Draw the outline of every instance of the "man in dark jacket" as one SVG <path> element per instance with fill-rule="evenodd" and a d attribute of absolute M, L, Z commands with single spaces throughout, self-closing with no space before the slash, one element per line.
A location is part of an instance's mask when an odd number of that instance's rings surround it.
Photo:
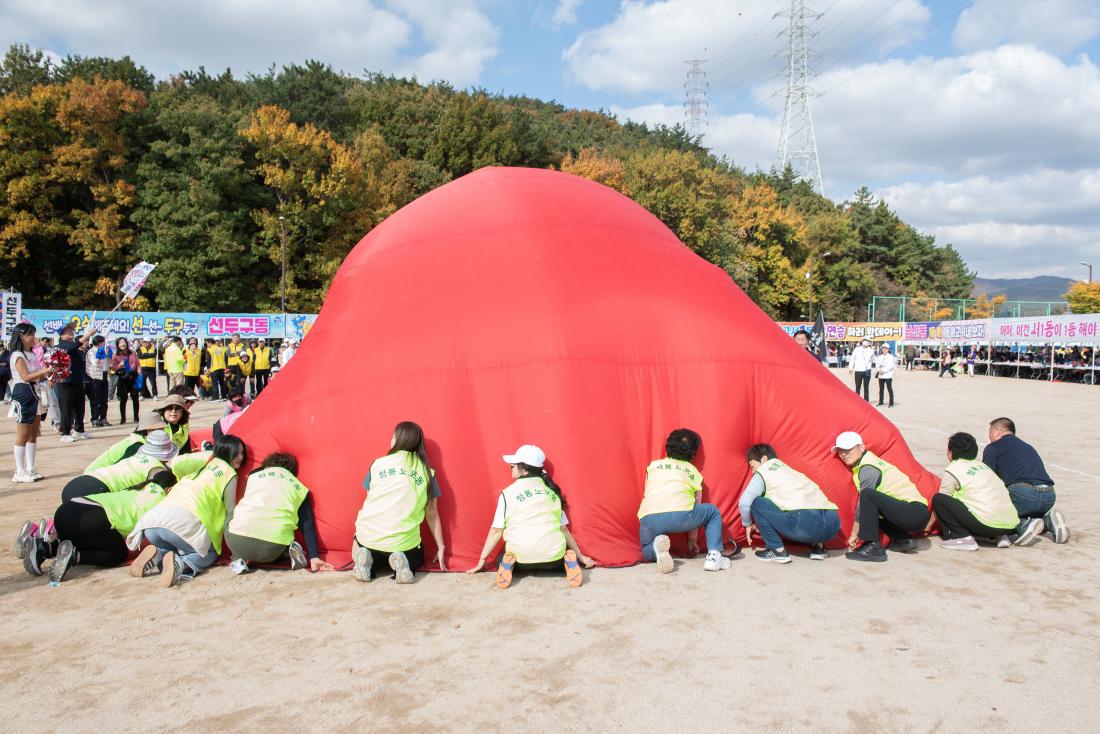
<path fill-rule="evenodd" d="M 1007 487 L 1021 521 L 1017 529 L 1018 537 L 1016 544 L 1027 545 L 1044 531 L 1050 534 L 1056 543 L 1066 543 L 1071 535 L 1061 511 L 1054 509 L 1055 500 L 1054 483 L 1046 471 L 1042 460 L 1034 448 L 1017 437 L 1014 422 L 1008 418 L 1000 417 L 990 423 L 988 435 L 990 442 L 983 451 L 982 461 L 994 471 Z"/>
<path fill-rule="evenodd" d="M 72 443 L 76 437 L 91 439 L 91 434 L 86 432 L 84 423 L 85 405 L 86 352 L 90 338 L 95 332 L 94 328 L 82 337 L 76 337 L 75 323 L 69 322 L 59 329 L 58 349 L 65 352 L 70 357 L 69 375 L 61 380 L 59 385 L 60 409 L 60 421 L 59 430 L 62 442 Z"/>

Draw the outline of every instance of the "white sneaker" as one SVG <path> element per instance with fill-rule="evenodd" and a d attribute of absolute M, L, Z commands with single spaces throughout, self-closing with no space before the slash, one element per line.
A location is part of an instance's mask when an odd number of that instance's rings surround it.
<path fill-rule="evenodd" d="M 25 476 L 31 481 L 39 481 L 43 479 L 43 476 L 34 469 L 31 469 L 25 472 Z"/>
<path fill-rule="evenodd" d="M 12 483 L 30 483 L 34 481 L 31 477 L 24 473 L 17 472 L 13 474 L 12 479 L 11 478 Z"/>
<path fill-rule="evenodd" d="M 59 439 L 60 442 L 67 443 L 72 443 L 76 440 L 70 435 L 62 435 Z"/>
<path fill-rule="evenodd" d="M 85 440 L 93 438 L 92 434 L 86 431 L 85 432 L 77 434 L 81 439 L 85 439 Z"/>
<path fill-rule="evenodd" d="M 719 571 L 729 569 L 732 565 L 730 559 L 723 556 L 717 551 L 709 551 L 706 557 L 703 568 L 706 571 Z"/>
<path fill-rule="evenodd" d="M 246 560 L 244 559 L 234 559 L 229 565 L 230 570 L 237 575 L 241 575 L 249 573 L 250 569 Z"/>
<path fill-rule="evenodd" d="M 1011 540 L 1008 535 L 1001 535 L 996 538 L 996 547 L 1000 549 L 1009 548 L 1012 544 Z"/>
<path fill-rule="evenodd" d="M 668 573 L 673 571 L 675 567 L 675 563 L 669 551 L 670 547 L 670 540 L 668 535 L 657 535 L 653 542 L 653 546 L 656 557 L 656 565 L 660 573 Z"/>

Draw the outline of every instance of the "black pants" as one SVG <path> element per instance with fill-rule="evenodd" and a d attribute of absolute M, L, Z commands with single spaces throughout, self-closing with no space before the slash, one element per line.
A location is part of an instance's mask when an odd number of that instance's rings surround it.
<path fill-rule="evenodd" d="M 125 563 L 129 555 L 124 538 L 111 525 L 103 508 L 97 504 L 65 502 L 55 511 L 54 522 L 59 539 L 72 542 L 79 554 L 79 563 L 111 568 Z"/>
<path fill-rule="evenodd" d="M 922 502 L 909 502 L 896 499 L 876 490 L 860 490 L 857 516 L 860 524 L 859 538 L 867 542 L 880 540 L 880 527 L 892 539 L 908 537 L 908 534 L 921 532 L 927 523 L 930 515 L 927 506 Z"/>
<path fill-rule="evenodd" d="M 526 573 L 555 572 L 559 574 L 563 573 L 565 569 L 564 564 L 564 554 L 562 558 L 545 562 L 527 563 L 515 562 L 513 569 L 513 573 Z M 503 556 L 503 552 L 497 562 L 498 566 Z"/>
<path fill-rule="evenodd" d="M 108 384 L 105 374 L 102 379 L 98 378 L 93 378 L 86 386 L 91 412 L 91 421 L 105 421 L 107 417 L 107 388 Z"/>
<path fill-rule="evenodd" d="M 8 386 L 11 378 L 10 374 L 0 375 L 0 400 L 7 399 L 7 394 Z"/>
<path fill-rule="evenodd" d="M 136 376 L 132 373 L 128 374 L 119 374 L 116 386 L 116 391 L 119 401 L 120 422 L 125 423 L 126 419 L 126 405 L 128 399 L 132 401 L 133 407 L 133 421 L 137 423 L 139 415 L 139 392 L 135 386 L 136 380 Z"/>
<path fill-rule="evenodd" d="M 949 540 L 970 536 L 994 539 L 1002 535 L 1013 533 L 1014 529 L 999 529 L 986 525 L 976 518 L 961 500 L 944 493 L 938 493 L 932 497 L 932 506 L 940 525 L 940 535 L 942 539 Z"/>
<path fill-rule="evenodd" d="M 156 367 L 141 367 L 141 372 L 144 378 L 144 382 L 145 386 L 143 390 L 145 397 L 150 397 L 150 392 L 152 397 L 158 397 L 158 388 L 156 380 Z"/>
<path fill-rule="evenodd" d="M 225 369 L 219 370 L 210 370 L 210 376 L 212 381 L 211 390 L 212 397 L 215 399 L 228 399 L 228 389 L 225 380 Z"/>
<path fill-rule="evenodd" d="M 371 574 L 371 578 L 377 578 L 385 574 L 386 570 L 390 569 L 389 562 L 390 552 L 380 551 L 368 548 L 372 556 Z M 410 569 L 414 572 L 424 565 L 424 559 L 423 546 L 419 546 L 411 550 L 403 551 L 408 561 Z M 396 578 L 396 573 L 390 573 L 390 578 Z M 358 542 L 356 539 L 354 542 L 358 546 Z"/>
<path fill-rule="evenodd" d="M 892 386 L 892 378 L 878 378 L 879 390 L 878 405 L 883 405 L 884 389 L 889 392 L 889 404 L 892 408 L 894 404 L 894 394 Z"/>
<path fill-rule="evenodd" d="M 60 402 L 60 423 L 59 430 L 65 436 L 75 429 L 77 433 L 83 433 L 85 429 L 84 423 L 85 413 L 85 398 L 83 382 L 78 383 L 62 383 L 58 386 Z"/>
<path fill-rule="evenodd" d="M 952 368 L 954 364 L 949 363 L 941 366 L 939 377 L 941 377 L 946 373 L 950 374 L 951 377 L 954 378 L 955 374 Z"/>
<path fill-rule="evenodd" d="M 200 387 L 200 381 L 198 376 L 184 375 L 184 384 L 186 387 L 191 389 L 194 395 L 198 396 L 203 392 Z"/>
<path fill-rule="evenodd" d="M 254 373 L 254 377 L 255 393 L 258 395 L 268 384 L 270 376 L 270 369 L 261 370 L 257 369 Z"/>
<path fill-rule="evenodd" d="M 855 371 L 855 393 L 860 394 L 862 385 L 862 392 L 864 400 L 869 401 L 869 387 L 871 379 L 871 370 Z"/>
<path fill-rule="evenodd" d="M 89 475 L 79 475 L 68 482 L 62 490 L 61 498 L 63 503 L 68 502 L 77 497 L 84 497 L 89 495 L 109 492 L 110 490 L 102 481 Z"/>

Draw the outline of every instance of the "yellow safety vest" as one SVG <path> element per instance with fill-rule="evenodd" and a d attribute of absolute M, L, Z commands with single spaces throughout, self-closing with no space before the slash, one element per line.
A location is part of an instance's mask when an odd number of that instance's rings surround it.
<path fill-rule="evenodd" d="M 243 342 L 239 342 L 234 345 L 231 341 L 227 348 L 228 357 L 227 362 L 228 367 L 231 367 L 239 365 L 239 354 L 243 348 Z"/>
<path fill-rule="evenodd" d="M 90 464 L 86 468 L 83 473 L 90 474 L 95 470 L 114 464 L 121 460 L 125 451 L 135 444 L 140 446 L 146 442 L 145 436 L 136 433 L 132 433 L 114 444 L 101 454 Z"/>
<path fill-rule="evenodd" d="M 920 502 L 927 506 L 927 501 L 920 493 L 916 486 L 909 478 L 893 465 L 878 457 L 870 451 L 866 451 L 858 464 L 852 468 L 853 478 L 857 492 L 859 491 L 860 485 L 858 474 L 861 466 L 871 466 L 878 469 L 882 475 L 876 490 L 886 495 L 903 502 Z"/>
<path fill-rule="evenodd" d="M 355 537 L 361 546 L 384 552 L 408 551 L 421 545 L 420 527 L 425 515 L 427 493 L 431 478 L 423 475 L 423 468 L 415 452 L 399 451 L 377 459 L 371 466 L 369 487 L 367 497 L 356 519 Z"/>
<path fill-rule="evenodd" d="M 177 448 L 181 450 L 189 444 L 189 423 L 184 423 L 174 427 L 168 423 L 168 432 L 173 443 Z"/>
<path fill-rule="evenodd" d="M 646 470 L 646 475 L 644 496 L 637 514 L 639 519 L 651 514 L 693 510 L 696 493 L 701 491 L 703 478 L 698 469 L 689 462 L 665 457 L 650 463 Z"/>
<path fill-rule="evenodd" d="M 763 480 L 765 487 L 764 495 L 783 511 L 808 510 L 836 510 L 837 506 L 829 501 L 818 485 L 803 474 L 791 468 L 777 459 L 771 459 L 762 463 L 755 473 Z"/>
<path fill-rule="evenodd" d="M 271 366 L 270 356 L 271 357 L 271 347 L 257 347 L 254 351 L 254 368 L 257 370 L 269 370 Z"/>
<path fill-rule="evenodd" d="M 170 374 L 180 374 L 184 372 L 185 364 L 185 360 L 182 349 L 174 343 L 170 343 L 165 349 L 163 355 L 165 371 Z"/>
<path fill-rule="evenodd" d="M 157 353 L 155 347 L 148 349 L 139 346 L 138 352 L 139 358 L 139 363 L 142 368 L 155 368 Z"/>
<path fill-rule="evenodd" d="M 226 356 L 227 352 L 226 347 L 214 344 L 208 347 L 207 350 L 210 357 L 210 371 L 224 370 L 226 367 Z"/>
<path fill-rule="evenodd" d="M 138 491 L 114 492 L 89 495 L 86 499 L 101 505 L 112 527 L 123 537 L 130 535 L 142 515 L 143 515 L 165 499 L 166 493 L 164 489 L 155 483 L 150 483 Z"/>
<path fill-rule="evenodd" d="M 520 563 L 541 563 L 562 559 L 567 546 L 566 539 L 561 527 L 562 511 L 560 497 L 538 477 L 525 477 L 515 481 L 501 493 L 505 506 L 503 535 L 506 551 L 512 553 Z"/>
<path fill-rule="evenodd" d="M 176 506 L 186 510 L 196 517 L 202 524 L 216 552 L 221 553 L 226 511 L 223 496 L 227 486 L 236 478 L 236 470 L 226 462 L 215 457 L 198 473 L 179 481 L 165 500 L 163 504 Z"/>
<path fill-rule="evenodd" d="M 229 532 L 240 536 L 262 540 L 279 545 L 290 546 L 298 525 L 298 509 L 308 496 L 308 489 L 285 468 L 268 468 L 249 475 L 244 496 L 237 505 L 228 527 Z"/>
<path fill-rule="evenodd" d="M 247 377 L 251 375 L 254 369 L 254 363 L 252 359 L 245 361 L 241 360 L 238 356 L 238 366 L 243 376 Z"/>
<path fill-rule="evenodd" d="M 197 347 L 192 348 L 188 347 L 184 352 L 185 365 L 184 372 L 185 376 L 195 377 L 199 375 L 201 371 L 201 350 Z"/>
<path fill-rule="evenodd" d="M 204 467 L 213 455 L 211 451 L 199 451 L 190 453 L 177 455 L 170 463 L 170 467 L 173 473 L 178 479 L 182 479 L 194 474 Z"/>
<path fill-rule="evenodd" d="M 125 490 L 148 480 L 151 471 L 166 468 L 165 464 L 159 460 L 139 452 L 133 456 L 109 466 L 102 467 L 92 471 L 90 475 L 104 483 L 110 492 L 116 492 Z"/>
<path fill-rule="evenodd" d="M 955 478 L 960 487 L 950 495 L 963 502 L 973 515 L 985 525 L 1000 529 L 1013 529 L 1018 525 L 1020 520 L 1007 488 L 993 470 L 980 461 L 959 459 L 951 462 L 946 468 L 946 473 Z"/>

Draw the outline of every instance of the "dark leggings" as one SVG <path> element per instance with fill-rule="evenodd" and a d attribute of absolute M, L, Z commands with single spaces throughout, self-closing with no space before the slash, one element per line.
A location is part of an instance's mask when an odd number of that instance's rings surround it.
<path fill-rule="evenodd" d="M 254 375 L 255 391 L 257 395 L 266 387 L 269 381 L 270 374 L 270 370 L 262 370 L 256 369 Z"/>
<path fill-rule="evenodd" d="M 923 502 L 897 500 L 877 490 L 863 489 L 859 494 L 857 513 L 860 525 L 859 538 L 867 542 L 877 542 L 880 538 L 880 527 L 892 539 L 906 538 L 911 533 L 922 532 L 929 518 L 929 510 Z"/>
<path fill-rule="evenodd" d="M 101 480 L 89 475 L 79 475 L 68 482 L 62 491 L 61 498 L 63 503 L 69 503 L 73 498 L 84 497 L 89 495 L 109 492 L 110 490 Z"/>
<path fill-rule="evenodd" d="M 514 565 L 513 569 L 513 573 L 520 573 L 555 572 L 559 573 L 564 573 L 564 554 L 563 557 L 558 559 L 544 562 L 530 563 L 522 563 L 517 561 Z M 498 559 L 498 568 L 499 564 L 500 559 Z M 504 557 L 502 553 L 501 559 Z"/>
<path fill-rule="evenodd" d="M 119 375 L 115 390 L 119 400 L 119 406 L 120 420 L 125 422 L 126 418 L 126 405 L 128 397 L 133 402 L 133 420 L 136 424 L 139 414 L 139 393 L 135 386 L 136 379 L 132 373 L 129 375 Z"/>
<path fill-rule="evenodd" d="M 888 391 L 889 395 L 889 405 L 893 407 L 894 401 L 894 392 L 892 386 L 892 378 L 878 378 L 879 388 L 879 392 L 878 405 L 883 405 L 884 389 Z"/>
<path fill-rule="evenodd" d="M 124 538 L 111 526 L 106 513 L 100 505 L 81 502 L 64 502 L 55 512 L 54 521 L 59 540 L 70 540 L 79 553 L 79 563 L 111 568 L 125 563 L 129 555 Z"/>
<path fill-rule="evenodd" d="M 1002 535 L 1006 535 L 1014 532 L 1014 528 L 1004 529 L 999 529 L 986 525 L 976 518 L 961 500 L 944 493 L 938 493 L 932 497 L 932 506 L 940 525 L 940 535 L 942 539 L 947 540 L 962 538 L 970 536 L 994 539 Z"/>
<path fill-rule="evenodd" d="M 371 578 L 377 578 L 384 574 L 390 568 L 389 563 L 389 557 L 392 553 L 368 548 L 372 556 Z M 409 550 L 403 552 L 407 559 L 411 570 L 415 572 L 424 564 L 424 555 L 422 545 L 416 548 Z M 390 572 L 390 578 L 395 578 L 397 574 Z M 359 541 L 354 541 L 357 546 Z"/>

